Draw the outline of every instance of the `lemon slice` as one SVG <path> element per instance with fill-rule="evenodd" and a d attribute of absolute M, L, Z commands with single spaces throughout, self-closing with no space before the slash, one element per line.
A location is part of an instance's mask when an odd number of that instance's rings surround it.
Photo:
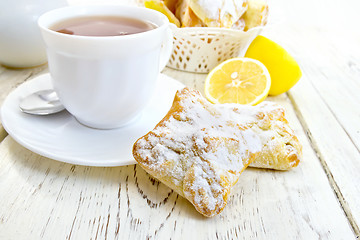
<path fill-rule="evenodd" d="M 266 67 L 262 63 L 257 60 L 246 58 L 233 58 L 223 62 L 213 69 L 208 75 L 205 81 L 205 95 L 210 102 L 215 103 L 237 103 L 247 105 L 256 105 L 266 98 L 270 89 L 271 83 L 270 75 Z"/>
<path fill-rule="evenodd" d="M 257 36 L 253 42 L 252 42 L 247 50 L 245 57 L 252 58 L 258 60 L 264 64 L 270 72 L 271 80 L 271 87 L 268 95 L 278 95 L 283 93 L 287 91 L 296 84 L 301 77 L 302 73 L 300 68 L 296 61 L 286 50 L 276 43 L 267 38 L 263 36 Z"/>

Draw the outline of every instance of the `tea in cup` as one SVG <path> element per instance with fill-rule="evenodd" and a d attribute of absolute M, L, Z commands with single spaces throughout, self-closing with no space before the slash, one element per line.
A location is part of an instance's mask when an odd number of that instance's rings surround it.
<path fill-rule="evenodd" d="M 47 50 L 49 69 L 54 88 L 66 109 L 81 123 L 92 128 L 109 129 L 124 126 L 136 118 L 146 106 L 152 96 L 160 70 L 164 68 L 170 56 L 172 49 L 172 33 L 169 27 L 169 21 L 164 15 L 156 11 L 140 7 L 124 6 L 107 6 L 74 6 L 56 9 L 44 14 L 39 18 L 38 22 Z"/>

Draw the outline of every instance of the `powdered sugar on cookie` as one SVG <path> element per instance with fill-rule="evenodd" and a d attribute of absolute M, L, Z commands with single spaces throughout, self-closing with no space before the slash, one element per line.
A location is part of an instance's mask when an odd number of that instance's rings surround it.
<path fill-rule="evenodd" d="M 265 103 L 257 107 L 243 106 L 231 104 L 219 105 L 213 105 L 207 101 L 196 91 L 185 88 L 176 95 L 172 108 L 164 119 L 150 132 L 135 143 L 134 148 L 134 157 L 144 169 L 193 203 L 196 209 L 205 216 L 212 216 L 219 213 L 225 206 L 232 186 L 236 183 L 242 171 L 265 149 L 271 152 L 272 148 L 282 149 L 285 144 L 277 135 L 276 129 L 283 130 L 284 126 L 279 120 L 279 126 L 272 129 L 272 123 L 283 117 L 283 110 L 273 103 Z"/>

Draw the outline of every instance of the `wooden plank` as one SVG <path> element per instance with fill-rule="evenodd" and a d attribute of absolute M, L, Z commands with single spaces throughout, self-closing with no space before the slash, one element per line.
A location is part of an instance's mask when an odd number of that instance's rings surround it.
<path fill-rule="evenodd" d="M 0 64 L 0 106 L 1 106 L 7 95 L 12 91 L 18 86 L 27 80 L 32 78 L 40 74 L 47 72 L 47 65 L 40 66 L 35 68 L 21 69 L 11 69 L 3 67 Z M 0 121 L 0 143 L 7 135 L 7 134 Z"/>
<path fill-rule="evenodd" d="M 308 66 L 304 71 L 304 77 L 301 82 L 290 92 L 290 96 L 297 105 L 297 108 L 302 117 L 303 124 L 307 130 L 312 142 L 313 146 L 316 150 L 332 183 L 357 235 L 360 235 L 359 224 L 360 226 L 360 205 L 359 201 L 360 195 L 360 177 L 358 173 L 360 168 L 360 157 L 359 148 L 356 136 L 359 132 L 360 128 L 360 124 L 351 121 L 356 121 L 360 114 L 360 109 L 354 105 L 360 101 L 353 100 L 359 97 L 352 95 L 355 93 L 347 92 L 350 88 L 342 86 L 341 81 L 337 81 L 345 74 L 341 71 L 335 72 L 340 69 L 336 66 L 330 64 L 326 67 L 328 74 L 324 74 L 323 70 L 314 65 L 313 67 Z"/>
<path fill-rule="evenodd" d="M 338 97 L 357 88 L 357 82 L 353 74 L 358 72 L 358 55 L 349 55 L 350 47 L 346 47 L 347 54 L 341 54 L 334 44 L 345 40 L 338 38 L 329 48 L 325 36 L 331 38 L 331 33 L 321 37 L 323 26 L 331 28 L 339 18 L 331 18 L 342 12 L 345 4 L 332 8 L 336 1 L 321 1 L 309 3 L 274 0 L 272 12 L 278 14 L 279 25 L 270 25 L 268 33 L 293 51 L 300 61 L 304 70 L 304 78 L 289 94 L 296 107 L 297 113 L 309 136 L 309 141 L 296 117 L 291 105 L 285 95 L 270 99 L 287 107 L 289 118 L 304 146 L 304 158 L 299 167 L 293 171 L 284 172 L 250 169 L 245 171 L 235 189 L 227 207 L 221 215 L 211 219 L 202 218 L 188 202 L 163 185 L 152 179 L 140 167 L 96 168 L 76 166 L 57 162 L 39 156 L 21 147 L 8 136 L 0 146 L 0 239 L 10 238 L 25 239 L 33 238 L 56 239 L 100 238 L 125 239 L 135 238 L 174 239 L 198 238 L 203 239 L 314 239 L 355 239 L 347 217 L 357 233 L 359 207 L 356 202 L 358 195 L 356 171 L 360 169 L 356 163 L 359 158 L 356 147 L 357 129 L 349 118 L 354 116 L 347 109 L 348 104 L 336 103 L 331 97 L 334 92 Z M 182 80 L 186 84 L 202 91 L 204 75 L 194 77 L 190 74 L 182 74 L 166 69 L 164 73 Z M 337 85 L 339 73 L 344 73 L 352 82 L 344 89 Z M 339 61 L 345 61 L 351 59 L 352 64 L 338 66 Z M 330 89 L 325 87 L 329 78 L 333 81 Z M 313 28 L 314 19 L 322 24 Z M 338 202 L 332 188 L 336 191 L 342 205 Z M 330 74 L 327 70 L 332 68 L 336 69 Z M 339 20 L 349 19 L 348 14 Z M 356 95 L 349 98 L 356 101 Z M 342 67 L 348 68 L 341 72 Z M 348 4 L 348 9 L 354 5 Z"/>
<path fill-rule="evenodd" d="M 357 28 L 356 24 L 360 21 L 360 16 L 356 13 L 360 3 L 354 1 L 350 4 L 338 5 L 337 1 L 320 1 L 312 2 L 310 8 L 304 3 L 285 2 L 281 0 L 275 0 L 274 5 L 276 14 L 281 17 L 276 19 L 276 23 L 266 32 L 267 36 L 286 47 L 299 62 L 303 70 L 303 77 L 300 81 L 289 93 L 291 100 L 296 105 L 297 113 L 322 164 L 348 218 L 357 236 L 360 237 L 360 185 L 360 177 L 358 173 L 360 169 L 360 110 L 359 106 L 360 98 L 359 90 L 360 86 L 360 32 L 352 30 Z M 297 11 L 285 11 L 295 7 Z M 306 17 L 301 16 L 306 11 Z M 342 17 L 336 18 L 332 17 L 335 15 Z M 322 7 L 326 5 L 326 10 Z"/>
<path fill-rule="evenodd" d="M 2 140 L 8 135 L 4 128 L 2 126 L 0 122 L 0 144 Z"/>
<path fill-rule="evenodd" d="M 0 65 L 0 104 L 3 102 L 7 95 L 19 85 L 23 83 L 23 82 L 36 76 L 43 73 L 47 72 L 47 65 L 43 65 L 39 67 L 34 68 L 22 69 L 15 69 L 5 68 Z"/>
<path fill-rule="evenodd" d="M 156 239 L 235 239 L 315 239 L 354 239 L 354 233 L 331 187 L 319 161 L 312 149 L 285 95 L 270 100 L 279 102 L 288 109 L 288 117 L 304 146 L 304 157 L 299 167 L 291 171 L 283 172 L 253 169 L 246 170 L 235 187 L 229 202 L 223 213 L 211 219 L 204 218 L 194 210 L 190 203 L 151 177 L 138 166 L 107 168 L 83 167 L 58 162 L 39 156 L 18 145 L 11 137 L 7 137 L 0 146 L 0 203 L 0 238 L 10 238 L 15 236 L 19 239 L 39 238 L 50 239 L 88 239 L 92 238 L 127 239 L 145 238 Z"/>
<path fill-rule="evenodd" d="M 173 69 L 167 67 L 167 68 L 164 69 L 162 73 L 177 80 L 181 82 L 185 85 L 192 88 L 197 89 L 203 96 L 204 94 L 204 85 L 207 74 L 196 74 L 188 72 L 185 72 Z"/>

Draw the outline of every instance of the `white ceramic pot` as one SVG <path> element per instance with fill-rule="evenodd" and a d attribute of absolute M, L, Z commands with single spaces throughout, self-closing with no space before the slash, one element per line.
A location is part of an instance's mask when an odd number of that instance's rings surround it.
<path fill-rule="evenodd" d="M 0 0 L 0 64 L 10 67 L 21 68 L 31 67 L 43 64 L 47 62 L 45 47 L 37 24 L 37 20 L 39 16 L 48 11 L 56 8 L 66 6 L 68 1 L 64 0 L 16 0 L 12 1 L 6 0 Z"/>

